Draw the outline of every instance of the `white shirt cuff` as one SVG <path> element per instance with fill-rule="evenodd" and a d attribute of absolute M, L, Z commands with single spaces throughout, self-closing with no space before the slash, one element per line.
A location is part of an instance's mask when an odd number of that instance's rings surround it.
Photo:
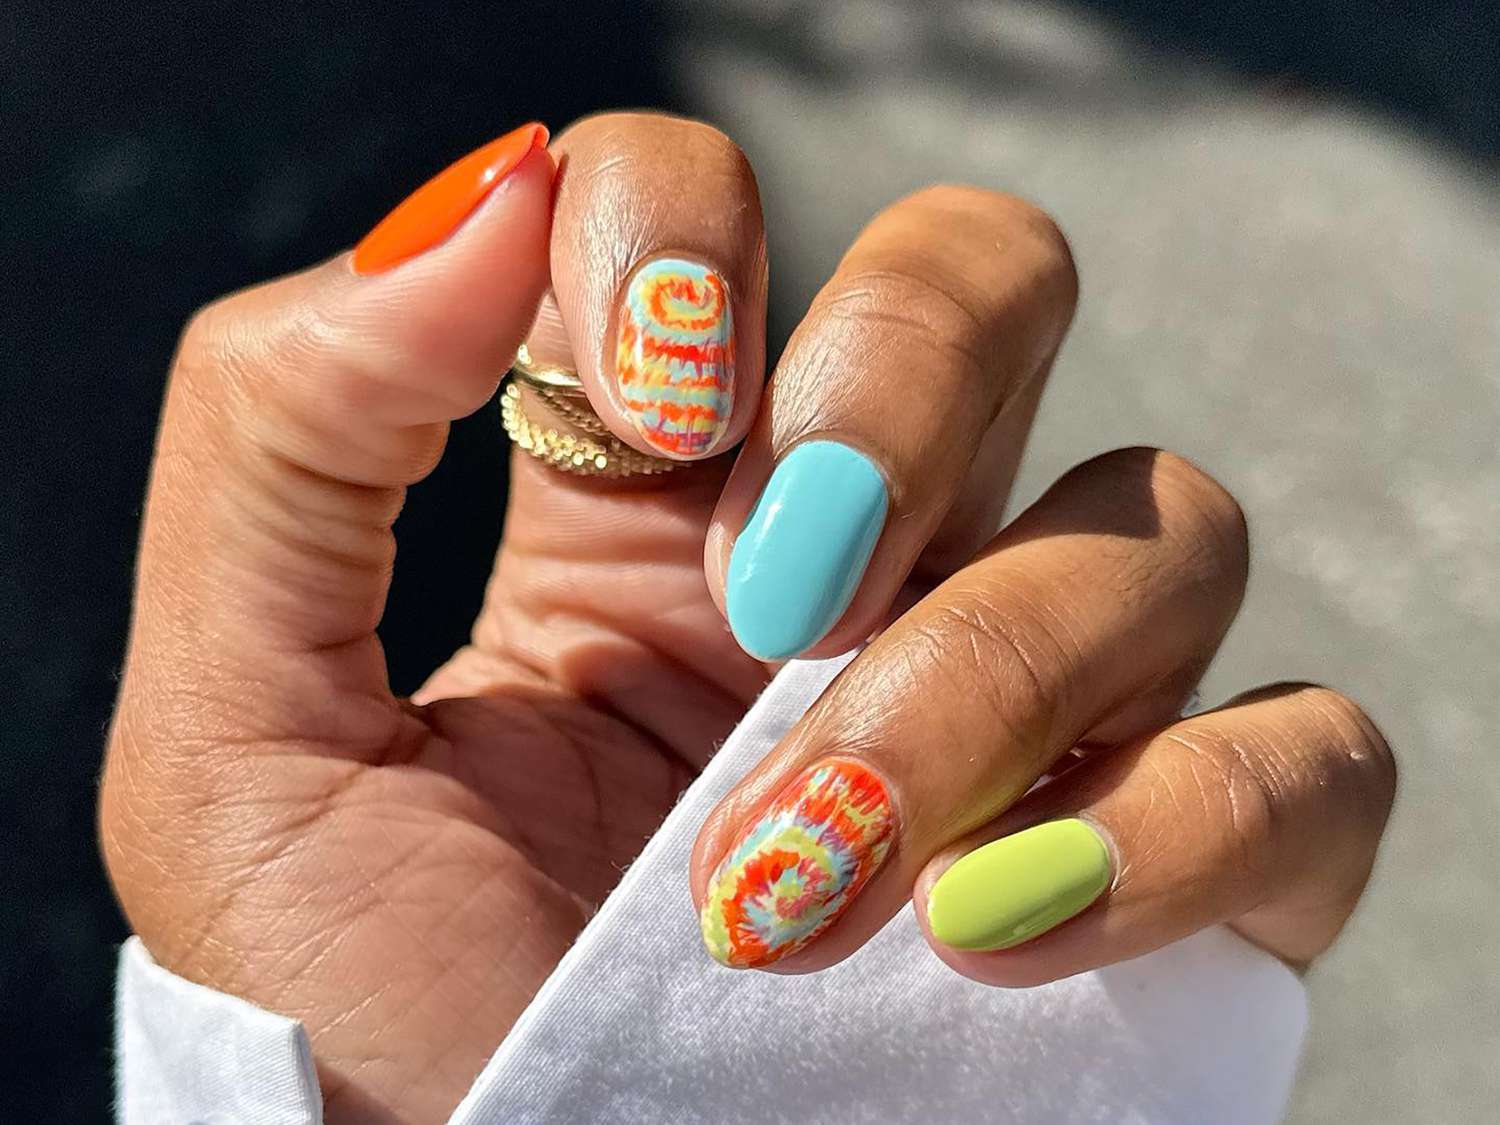
<path fill-rule="evenodd" d="M 246 1125 L 311 1125 L 322 1121 L 322 1103 L 308 1039 L 300 1022 L 262 1010 L 249 1002 L 185 980 L 157 965 L 138 938 L 131 937 L 120 952 L 116 992 L 116 1063 L 118 1120 L 131 1124 L 230 1122 Z"/>

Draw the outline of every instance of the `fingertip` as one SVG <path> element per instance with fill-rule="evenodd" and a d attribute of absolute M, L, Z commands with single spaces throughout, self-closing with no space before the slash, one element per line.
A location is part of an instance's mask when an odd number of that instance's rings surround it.
<path fill-rule="evenodd" d="M 359 383 L 362 397 L 374 400 L 372 420 L 401 425 L 453 420 L 483 405 L 510 364 L 547 286 L 554 161 L 544 145 L 546 128 L 535 123 L 506 135 L 463 158 L 398 206 L 342 263 L 342 278 L 321 292 L 318 347 L 333 354 L 339 381 Z"/>
<path fill-rule="evenodd" d="M 440 244 L 457 231 L 498 185 L 533 162 L 545 162 L 549 192 L 555 166 L 545 148 L 549 135 L 546 125 L 533 121 L 491 141 L 449 165 L 405 198 L 360 241 L 350 258 L 354 273 L 365 276 L 383 273 Z"/>
<path fill-rule="evenodd" d="M 763 225 L 753 176 L 741 151 L 717 130 L 699 123 L 653 114 L 607 114 L 577 122 L 559 137 L 556 147 L 566 153 L 567 172 L 560 177 L 551 264 L 557 298 L 571 337 L 578 371 L 596 413 L 618 440 L 642 453 L 662 460 L 691 463 L 720 456 L 744 438 L 755 416 L 764 379 L 766 276 Z"/>

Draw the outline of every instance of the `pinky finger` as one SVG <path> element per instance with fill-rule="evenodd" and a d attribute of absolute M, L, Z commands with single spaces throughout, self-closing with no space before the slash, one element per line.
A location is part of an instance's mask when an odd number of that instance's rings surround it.
<path fill-rule="evenodd" d="M 1303 685 L 1280 685 L 1244 696 L 1224 708 L 1187 719 L 1134 746 L 1099 753 L 1036 790 L 996 821 L 934 857 L 918 881 L 915 896 L 924 931 L 939 956 L 966 977 L 1003 986 L 1032 986 L 1146 953 L 1211 925 L 1229 922 L 1250 939 L 1293 965 L 1303 966 L 1329 946 L 1352 911 L 1369 876 L 1395 792 L 1395 762 L 1382 736 L 1356 705 L 1330 690 Z"/>

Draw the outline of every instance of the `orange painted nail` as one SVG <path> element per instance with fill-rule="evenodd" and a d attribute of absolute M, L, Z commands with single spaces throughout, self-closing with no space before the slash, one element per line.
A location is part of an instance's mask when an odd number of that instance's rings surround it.
<path fill-rule="evenodd" d="M 352 265 L 356 273 L 367 275 L 385 271 L 433 247 L 450 236 L 500 182 L 532 152 L 546 144 L 550 135 L 544 125 L 534 122 L 514 130 L 461 158 L 417 189 L 384 218 L 355 248 Z"/>

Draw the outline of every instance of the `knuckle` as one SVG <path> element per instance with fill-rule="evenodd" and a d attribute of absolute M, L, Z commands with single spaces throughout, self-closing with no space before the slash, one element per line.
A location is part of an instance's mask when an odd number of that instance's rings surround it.
<path fill-rule="evenodd" d="M 979 188 L 942 184 L 925 188 L 879 212 L 857 239 L 814 301 L 789 350 L 795 370 L 808 352 L 816 355 L 822 368 L 857 366 L 878 369 L 898 366 L 940 383 L 931 397 L 933 403 L 966 403 L 962 424 L 987 425 L 1012 390 L 1038 374 L 1053 355 L 1071 319 L 1077 284 L 1070 253 L 1057 225 L 1031 205 L 1012 196 Z M 981 410 L 972 411 L 971 389 L 980 391 Z"/>
<path fill-rule="evenodd" d="M 1066 239 L 1056 222 L 1045 210 L 1025 198 L 1006 192 L 972 185 L 943 183 L 925 186 L 906 198 L 908 203 L 947 214 L 956 213 L 972 215 L 998 229 L 1002 227 L 1035 240 L 1051 250 L 1071 257 Z"/>
<path fill-rule="evenodd" d="M 1075 304 L 1079 285 L 1076 264 L 1068 239 L 1053 217 L 1035 204 L 1016 196 L 991 192 L 995 212 L 1008 220 L 1035 257 L 1037 274 L 1051 288 L 1062 291 L 1070 308 Z"/>
<path fill-rule="evenodd" d="M 221 377 L 244 366 L 249 336 L 239 327 L 245 318 L 241 294 L 234 293 L 209 302 L 194 312 L 183 329 L 178 346 L 177 366 L 197 379 L 206 376 Z"/>
<path fill-rule="evenodd" d="M 587 149 L 590 153 L 605 157 L 610 153 L 642 153 L 658 150 L 682 151 L 688 158 L 701 157 L 741 162 L 747 171 L 748 164 L 738 146 L 722 131 L 711 124 L 683 115 L 659 112 L 625 111 L 607 111 L 579 118 L 557 137 L 559 146 L 569 150 Z"/>
<path fill-rule="evenodd" d="M 220 298 L 200 308 L 190 319 L 183 331 L 173 367 L 172 385 L 174 395 L 191 408 L 191 416 L 234 442 L 254 431 L 278 378 L 274 360 L 278 347 L 263 323 L 251 315 L 240 292 Z"/>
<path fill-rule="evenodd" d="M 368 328 L 336 295 L 311 300 L 300 276 L 218 298 L 193 315 L 183 332 L 174 369 L 174 392 L 191 406 L 194 417 L 205 420 L 222 441 L 221 455 L 237 464 L 258 463 L 266 456 L 319 474 L 352 475 L 373 486 L 400 486 L 429 473 L 441 456 L 447 429 L 440 422 L 382 428 L 378 438 L 355 440 L 347 420 L 383 419 L 398 407 L 426 419 L 454 417 L 471 412 L 484 400 L 462 380 L 429 377 L 414 385 L 411 372 L 443 370 L 442 342 L 414 331 L 411 342 L 398 346 Z M 430 345 L 430 352 L 419 360 L 419 349 Z"/>
<path fill-rule="evenodd" d="M 1069 316 L 1076 303 L 1079 283 L 1075 261 L 1068 239 L 1052 216 L 1033 202 L 1009 193 L 969 185 L 937 184 L 917 191 L 904 202 L 929 214 L 955 238 L 1014 277 L 1017 257 L 1024 261 L 1026 282 L 1051 298 L 1053 303 L 1064 308 Z M 995 280 L 982 275 L 982 284 Z"/>
<path fill-rule="evenodd" d="M 1172 770 L 1168 787 L 1174 801 L 1193 806 L 1184 813 L 1188 822 L 1198 821 L 1217 831 L 1218 851 L 1230 869 L 1250 877 L 1262 874 L 1265 843 L 1276 837 L 1288 807 L 1289 778 L 1273 765 L 1274 759 L 1263 752 L 1248 732 L 1235 733 L 1213 725 L 1185 722 L 1174 729 L 1168 737 L 1186 753 L 1181 756 L 1186 768 Z"/>
<path fill-rule="evenodd" d="M 1247 523 L 1242 508 L 1232 494 L 1209 473 L 1188 459 L 1163 450 L 1157 454 L 1157 474 L 1164 487 L 1183 499 L 1201 525 L 1224 545 L 1231 547 L 1236 555 L 1245 555 L 1248 549 Z"/>
<path fill-rule="evenodd" d="M 1130 447 L 1102 455 L 1083 468 L 1111 479 L 1122 488 L 1136 494 L 1146 491 L 1162 515 L 1161 524 L 1166 534 L 1176 537 L 1191 556 L 1206 553 L 1215 561 L 1214 570 L 1232 575 L 1241 587 L 1247 578 L 1249 562 L 1249 538 L 1247 518 L 1236 498 L 1212 475 L 1192 461 L 1171 452 L 1148 447 Z"/>
<path fill-rule="evenodd" d="M 1208 837 L 1219 866 L 1248 878 L 1263 879 L 1275 869 L 1307 871 L 1317 868 L 1315 884 L 1341 894 L 1362 887 L 1394 798 L 1397 777 L 1394 758 L 1384 738 L 1358 705 L 1335 691 L 1310 685 L 1276 685 L 1250 697 L 1249 710 L 1216 712 L 1181 722 L 1164 735 L 1180 752 L 1160 761 L 1167 792 L 1186 807 L 1183 816 L 1201 816 L 1213 834 Z M 1335 853 L 1310 854 L 1308 840 L 1314 824 L 1344 842 Z"/>
<path fill-rule="evenodd" d="M 959 590 L 925 616 L 910 633 L 908 643 L 918 647 L 920 654 L 909 653 L 914 691 L 936 680 L 958 687 L 961 697 L 973 699 L 1013 745 L 1027 754 L 1041 755 L 1066 701 L 1063 695 L 1070 680 L 1069 669 L 1077 662 L 1060 638 L 1039 622 L 984 590 Z M 961 722 L 966 730 L 954 733 L 960 744 L 972 739 L 972 714 L 963 710 L 945 721 Z"/>
<path fill-rule="evenodd" d="M 223 304 L 228 298 L 221 298 L 200 307 L 191 314 L 180 335 L 177 349 L 179 357 L 192 356 L 209 352 L 215 347 L 219 323 L 223 314 Z"/>
<path fill-rule="evenodd" d="M 922 268 L 919 261 L 908 261 L 899 266 L 871 263 L 838 274 L 817 296 L 809 315 L 811 324 L 827 319 L 851 321 L 863 328 L 877 323 L 897 330 L 907 343 L 947 357 L 966 376 L 993 377 L 997 375 L 993 352 L 996 344 L 990 323 L 991 317 L 981 302 L 967 300 L 947 281 Z"/>
<path fill-rule="evenodd" d="M 277 391 L 287 372 L 342 365 L 349 349 L 344 346 L 344 335 L 312 303 L 259 300 L 259 289 L 235 292 L 207 304 L 193 315 L 184 331 L 179 351 L 179 366 L 187 367 L 195 378 L 210 379 L 248 399 Z"/>
<path fill-rule="evenodd" d="M 1341 693 L 1325 687 L 1310 685 L 1301 691 L 1304 708 L 1314 726 L 1313 741 L 1323 749 L 1321 767 L 1333 775 L 1330 779 L 1355 797 L 1358 807 L 1383 824 L 1395 799 L 1398 783 L 1398 770 L 1394 752 L 1379 729 L 1359 705 Z"/>

